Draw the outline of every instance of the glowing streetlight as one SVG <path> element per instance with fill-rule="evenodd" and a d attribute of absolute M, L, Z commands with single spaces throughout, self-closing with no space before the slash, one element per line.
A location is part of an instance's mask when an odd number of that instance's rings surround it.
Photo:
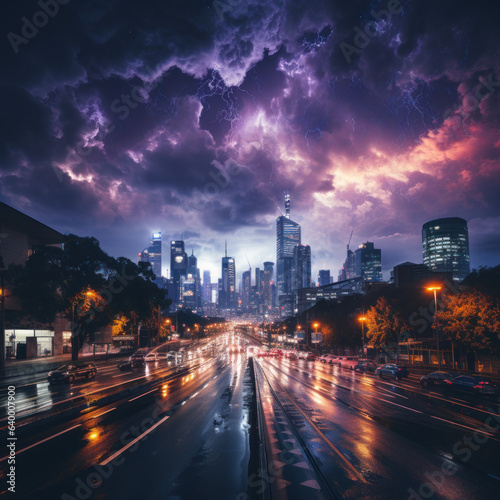
<path fill-rule="evenodd" d="M 365 351 L 365 346 L 364 348 L 365 343 L 364 336 L 364 322 L 365 322 L 367 318 L 364 316 L 362 316 L 358 318 L 362 325 L 362 354 L 364 357 Z"/>
<path fill-rule="evenodd" d="M 435 310 L 434 314 L 435 322 L 436 338 L 436 342 L 438 362 L 438 367 L 440 370 L 441 366 L 440 350 L 439 343 L 438 318 L 437 299 L 437 291 L 442 289 L 442 287 L 437 285 L 433 285 L 426 288 L 427 291 L 430 291 L 434 293 Z"/>
<path fill-rule="evenodd" d="M 317 329 L 319 325 L 319 323 L 315 322 L 313 325 L 315 329 L 315 333 L 317 333 Z"/>

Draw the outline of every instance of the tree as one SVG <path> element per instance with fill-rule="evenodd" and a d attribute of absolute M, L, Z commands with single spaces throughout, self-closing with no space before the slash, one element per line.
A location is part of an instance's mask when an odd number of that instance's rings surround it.
<path fill-rule="evenodd" d="M 145 265 L 136 265 L 128 259 L 122 257 L 115 259 L 104 252 L 95 238 L 83 238 L 73 235 L 68 235 L 63 248 L 41 246 L 34 251 L 25 266 L 14 266 L 9 269 L 8 278 L 12 286 L 14 294 L 21 300 L 25 314 L 34 322 L 50 323 L 58 313 L 65 313 L 67 317 L 72 319 L 72 360 L 78 360 L 78 348 L 87 340 L 92 340 L 94 334 L 104 326 L 111 324 L 116 316 L 124 316 L 133 320 L 135 325 L 149 318 L 158 307 L 165 307 L 171 302 L 166 299 L 165 292 L 153 282 L 154 276 L 150 268 Z"/>
<path fill-rule="evenodd" d="M 443 303 L 439 315 L 439 322 L 441 331 L 458 346 L 463 348 L 467 352 L 478 350 L 494 351 L 500 348 L 500 307 L 492 297 L 479 290 L 470 289 L 459 295 L 447 295 L 443 297 Z"/>
<path fill-rule="evenodd" d="M 377 301 L 375 305 L 370 308 L 365 315 L 367 331 L 366 334 L 367 339 L 371 341 L 376 348 L 389 348 L 393 345 L 398 351 L 398 343 L 401 338 L 401 334 L 409 330 L 409 326 L 404 320 L 400 311 L 397 307 L 394 302 L 390 302 L 384 297 L 380 297 Z"/>

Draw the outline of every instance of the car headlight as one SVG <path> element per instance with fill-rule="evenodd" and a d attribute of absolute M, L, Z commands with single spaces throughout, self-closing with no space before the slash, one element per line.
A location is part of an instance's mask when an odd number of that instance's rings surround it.
<path fill-rule="evenodd" d="M 52 371 L 48 373 L 48 376 L 52 376 L 53 372 Z"/>
<path fill-rule="evenodd" d="M 68 375 L 71 373 L 68 371 L 63 373 L 65 374 L 63 375 Z"/>

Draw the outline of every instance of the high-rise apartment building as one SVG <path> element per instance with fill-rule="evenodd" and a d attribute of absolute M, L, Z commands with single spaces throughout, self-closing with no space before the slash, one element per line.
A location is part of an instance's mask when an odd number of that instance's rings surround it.
<path fill-rule="evenodd" d="M 469 244 L 468 227 L 465 219 L 453 217 L 451 218 L 443 218 L 430 221 L 424 224 L 422 228 L 423 263 L 430 269 L 434 271 L 447 272 L 452 272 L 454 282 L 461 282 L 470 272 L 470 265 Z"/>

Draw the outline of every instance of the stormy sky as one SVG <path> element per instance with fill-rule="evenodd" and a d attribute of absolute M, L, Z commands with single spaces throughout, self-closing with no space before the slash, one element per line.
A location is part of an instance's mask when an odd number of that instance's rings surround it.
<path fill-rule="evenodd" d="M 431 218 L 461 216 L 469 222 L 472 267 L 499 264 L 500 232 L 500 92 L 498 8 L 494 2 L 445 0 L 357 0 L 222 0 L 218 1 L 42 0 L 9 2 L 2 9 L 1 77 L 0 199 L 63 233 L 96 236 L 109 254 L 136 259 L 154 231 L 161 230 L 166 241 L 183 235 L 188 250 L 194 249 L 202 269 L 211 269 L 213 279 L 218 277 L 226 237 L 230 254 L 236 258 L 238 278 L 248 267 L 247 256 L 253 269 L 276 257 L 275 220 L 283 208 L 283 192 L 291 191 L 293 219 L 302 225 L 302 242 L 312 247 L 314 278 L 320 268 L 330 269 L 335 277 L 345 258 L 345 247 L 353 230 L 351 249 L 368 240 L 382 250 L 384 277 L 395 264 L 408 260 L 421 263 L 421 225 Z"/>

